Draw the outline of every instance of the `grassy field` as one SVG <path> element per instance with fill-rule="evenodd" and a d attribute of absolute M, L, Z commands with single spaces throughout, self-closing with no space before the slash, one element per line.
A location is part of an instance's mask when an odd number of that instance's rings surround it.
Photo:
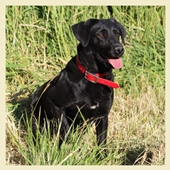
<path fill-rule="evenodd" d="M 126 28 L 127 32 L 125 51 L 123 59 L 123 68 L 120 70 L 113 70 L 115 77 L 115 81 L 119 83 L 122 88 L 115 90 L 115 100 L 109 116 L 108 147 L 108 156 L 101 160 L 95 158 L 96 151 L 100 148 L 96 144 L 94 128 L 89 126 L 84 136 L 82 132 L 77 131 L 71 135 L 67 142 L 62 145 L 61 151 L 57 151 L 58 138 L 49 139 L 49 134 L 40 136 L 40 143 L 34 145 L 29 121 L 30 113 L 29 107 L 30 97 L 36 88 L 60 72 L 65 66 L 72 56 L 76 56 L 76 46 L 78 42 L 73 35 L 70 26 L 80 21 L 84 21 L 90 18 L 110 18 L 110 14 L 107 10 L 106 6 L 39 6 L 7 6 L 6 9 L 6 165 L 165 165 L 165 7 L 161 6 L 119 6 L 113 7 L 113 16 Z"/>

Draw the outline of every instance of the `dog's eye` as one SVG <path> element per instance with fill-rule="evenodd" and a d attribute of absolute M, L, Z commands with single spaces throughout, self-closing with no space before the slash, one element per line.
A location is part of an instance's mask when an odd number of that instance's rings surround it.
<path fill-rule="evenodd" d="M 118 33 L 115 34 L 117 38 L 118 37 L 121 35 Z"/>
<path fill-rule="evenodd" d="M 117 30 L 113 30 L 113 34 L 114 33 L 116 37 L 119 37 L 120 35 L 118 31 Z"/>
<path fill-rule="evenodd" d="M 98 33 L 97 36 L 100 37 L 104 37 L 104 34 L 102 33 Z"/>

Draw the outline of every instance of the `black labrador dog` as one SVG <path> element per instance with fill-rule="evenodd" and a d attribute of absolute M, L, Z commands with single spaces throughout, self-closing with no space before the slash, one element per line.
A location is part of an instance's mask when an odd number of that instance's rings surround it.
<path fill-rule="evenodd" d="M 85 120 L 93 120 L 96 126 L 97 140 L 98 145 L 106 145 L 106 140 L 108 124 L 108 116 L 113 102 L 114 92 L 113 88 L 119 88 L 118 84 L 114 82 L 114 77 L 112 73 L 113 68 L 117 69 L 121 68 L 122 64 L 121 56 L 124 54 L 124 49 L 122 45 L 119 41 L 120 37 L 125 45 L 124 39 L 126 35 L 126 31 L 122 25 L 114 19 L 111 19 L 90 19 L 85 22 L 78 23 L 72 26 L 72 29 L 75 36 L 80 43 L 77 47 L 77 55 L 70 60 L 62 71 L 54 78 L 50 80 L 36 90 L 31 99 L 31 106 L 33 115 L 32 118 L 32 124 L 33 134 L 36 136 L 37 127 L 42 131 L 47 120 L 56 120 L 50 122 L 60 122 L 60 140 L 59 145 L 61 145 L 72 125 L 76 126 L 81 124 Z M 36 125 L 39 121 L 39 126 Z"/>

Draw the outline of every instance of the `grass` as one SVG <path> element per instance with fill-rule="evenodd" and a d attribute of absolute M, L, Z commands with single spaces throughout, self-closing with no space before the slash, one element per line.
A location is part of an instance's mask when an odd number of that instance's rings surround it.
<path fill-rule="evenodd" d="M 90 18 L 109 18 L 110 15 L 105 6 L 7 6 L 6 9 L 6 108 L 6 165 L 165 165 L 165 155 L 165 6 L 113 6 L 114 18 L 124 25 L 127 31 L 126 43 L 122 69 L 113 71 L 115 75 L 115 81 L 119 83 L 121 88 L 116 90 L 114 103 L 109 116 L 108 142 L 106 147 L 108 148 L 108 156 L 101 160 L 96 159 L 95 155 L 99 148 L 96 144 L 96 140 L 94 126 L 88 128 L 85 134 L 78 130 L 68 138 L 67 142 L 63 144 L 60 152 L 57 148 L 58 144 L 57 135 L 51 139 L 49 135 L 40 136 L 40 144 L 33 145 L 32 134 L 29 121 L 30 114 L 29 105 L 29 98 L 36 88 L 60 72 L 65 66 L 72 56 L 76 56 L 76 46 L 78 42 L 73 35 L 70 26 L 80 21 L 84 21 Z"/>

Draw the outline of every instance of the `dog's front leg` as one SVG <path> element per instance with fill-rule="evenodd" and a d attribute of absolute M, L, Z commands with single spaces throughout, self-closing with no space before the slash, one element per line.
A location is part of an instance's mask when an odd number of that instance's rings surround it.
<path fill-rule="evenodd" d="M 64 110 L 61 109 L 51 102 L 51 108 L 54 119 L 58 122 L 59 132 L 59 148 L 60 148 L 62 143 L 66 138 L 69 132 L 70 125 L 69 124 Z"/>
<path fill-rule="evenodd" d="M 105 146 L 106 148 L 106 139 L 107 135 L 108 121 L 108 116 L 105 116 L 101 118 L 96 121 L 96 130 L 97 138 L 97 142 L 99 146 L 101 145 L 103 149 L 102 148 L 102 152 L 98 153 L 100 152 L 97 152 L 97 157 L 101 159 L 107 156 L 106 150 Z"/>
<path fill-rule="evenodd" d="M 61 120 L 60 123 L 61 123 L 60 130 L 59 143 L 59 147 L 60 149 L 62 142 L 63 144 L 63 141 L 67 139 L 68 134 L 69 136 L 68 132 L 69 134 L 69 129 L 70 127 L 66 117 L 65 114 L 62 114 Z"/>
<path fill-rule="evenodd" d="M 106 142 L 107 131 L 108 125 L 108 116 L 105 116 L 101 118 L 96 121 L 96 127 L 97 141 L 98 145 L 100 145 L 105 146 Z"/>

